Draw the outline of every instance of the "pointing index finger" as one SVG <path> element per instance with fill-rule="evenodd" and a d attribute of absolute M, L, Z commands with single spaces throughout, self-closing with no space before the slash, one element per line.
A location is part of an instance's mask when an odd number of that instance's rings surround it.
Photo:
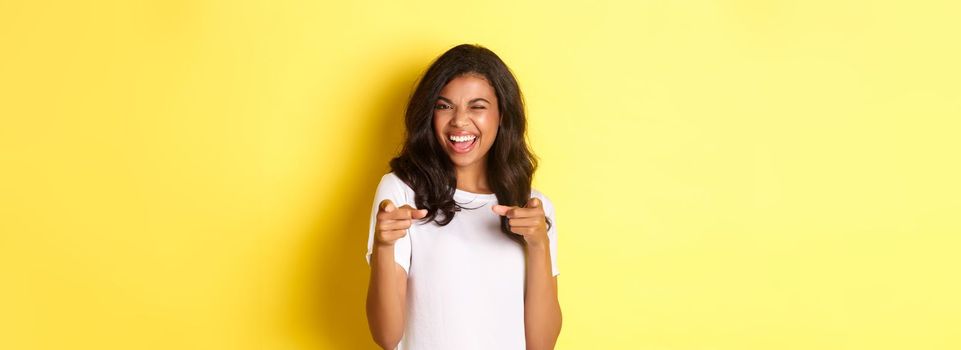
<path fill-rule="evenodd" d="M 518 216 L 520 210 L 524 209 L 514 206 L 506 206 L 500 204 L 492 206 L 492 210 L 499 215 L 504 216 L 511 218 Z"/>
<path fill-rule="evenodd" d="M 404 205 L 399 208 L 393 216 L 393 219 L 404 219 L 408 220 L 413 219 L 420 219 L 426 216 L 428 210 L 424 209 L 417 209 L 409 205 Z"/>

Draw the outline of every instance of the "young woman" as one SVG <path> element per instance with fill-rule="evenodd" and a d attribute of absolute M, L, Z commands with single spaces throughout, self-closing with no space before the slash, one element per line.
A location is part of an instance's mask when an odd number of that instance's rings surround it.
<path fill-rule="evenodd" d="M 537 163 L 525 140 L 526 119 L 521 93 L 513 74 L 498 56 L 484 47 L 463 44 L 452 48 L 435 60 L 420 80 L 410 100 L 405 114 L 406 140 L 401 153 L 389 163 L 393 171 L 383 176 L 376 191 L 371 215 L 367 259 L 372 269 L 367 298 L 367 317 L 374 341 L 385 349 L 417 350 L 434 349 L 552 349 L 561 329 L 561 312 L 557 297 L 557 238 L 552 201 L 530 186 Z"/>

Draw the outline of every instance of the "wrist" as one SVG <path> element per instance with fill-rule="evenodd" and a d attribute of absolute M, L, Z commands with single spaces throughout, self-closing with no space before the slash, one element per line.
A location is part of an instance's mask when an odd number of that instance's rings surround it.
<path fill-rule="evenodd" d="M 387 242 L 375 241 L 374 245 L 373 250 L 378 251 L 388 251 L 393 252 L 394 247 L 394 243 L 392 242 Z"/>
<path fill-rule="evenodd" d="M 529 251 L 544 251 L 548 250 L 549 246 L 549 245 L 547 241 L 543 241 L 537 240 L 539 241 L 526 241 L 526 243 L 525 248 Z"/>

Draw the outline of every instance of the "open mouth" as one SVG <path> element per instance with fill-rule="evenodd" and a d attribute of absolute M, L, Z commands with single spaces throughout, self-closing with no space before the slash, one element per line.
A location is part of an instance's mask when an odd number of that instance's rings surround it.
<path fill-rule="evenodd" d="M 469 152 L 473 149 L 475 144 L 477 140 L 477 136 L 473 135 L 460 135 L 462 136 L 448 135 L 448 141 L 451 146 L 452 150 L 456 153 L 465 153 Z"/>

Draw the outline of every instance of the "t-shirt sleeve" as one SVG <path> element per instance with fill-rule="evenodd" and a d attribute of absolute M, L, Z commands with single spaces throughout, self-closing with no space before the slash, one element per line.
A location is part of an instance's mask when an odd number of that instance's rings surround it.
<path fill-rule="evenodd" d="M 559 275 L 558 260 L 558 247 L 557 224 L 555 209 L 553 204 L 549 198 L 542 193 L 535 191 L 533 195 L 541 200 L 543 204 L 545 212 L 545 216 L 550 219 L 551 225 L 548 231 L 549 246 L 552 272 L 553 277 Z"/>
<path fill-rule="evenodd" d="M 405 190 L 405 185 L 397 176 L 392 173 L 388 173 L 382 177 L 375 194 L 371 210 L 368 241 L 366 256 L 368 266 L 370 266 L 373 250 L 376 215 L 378 211 L 380 202 L 388 198 L 397 208 L 407 204 L 414 206 L 409 198 Z M 408 234 L 397 240 L 394 245 L 394 253 L 395 261 L 404 268 L 405 272 L 409 273 L 411 253 L 411 244 L 408 230 Z"/>

